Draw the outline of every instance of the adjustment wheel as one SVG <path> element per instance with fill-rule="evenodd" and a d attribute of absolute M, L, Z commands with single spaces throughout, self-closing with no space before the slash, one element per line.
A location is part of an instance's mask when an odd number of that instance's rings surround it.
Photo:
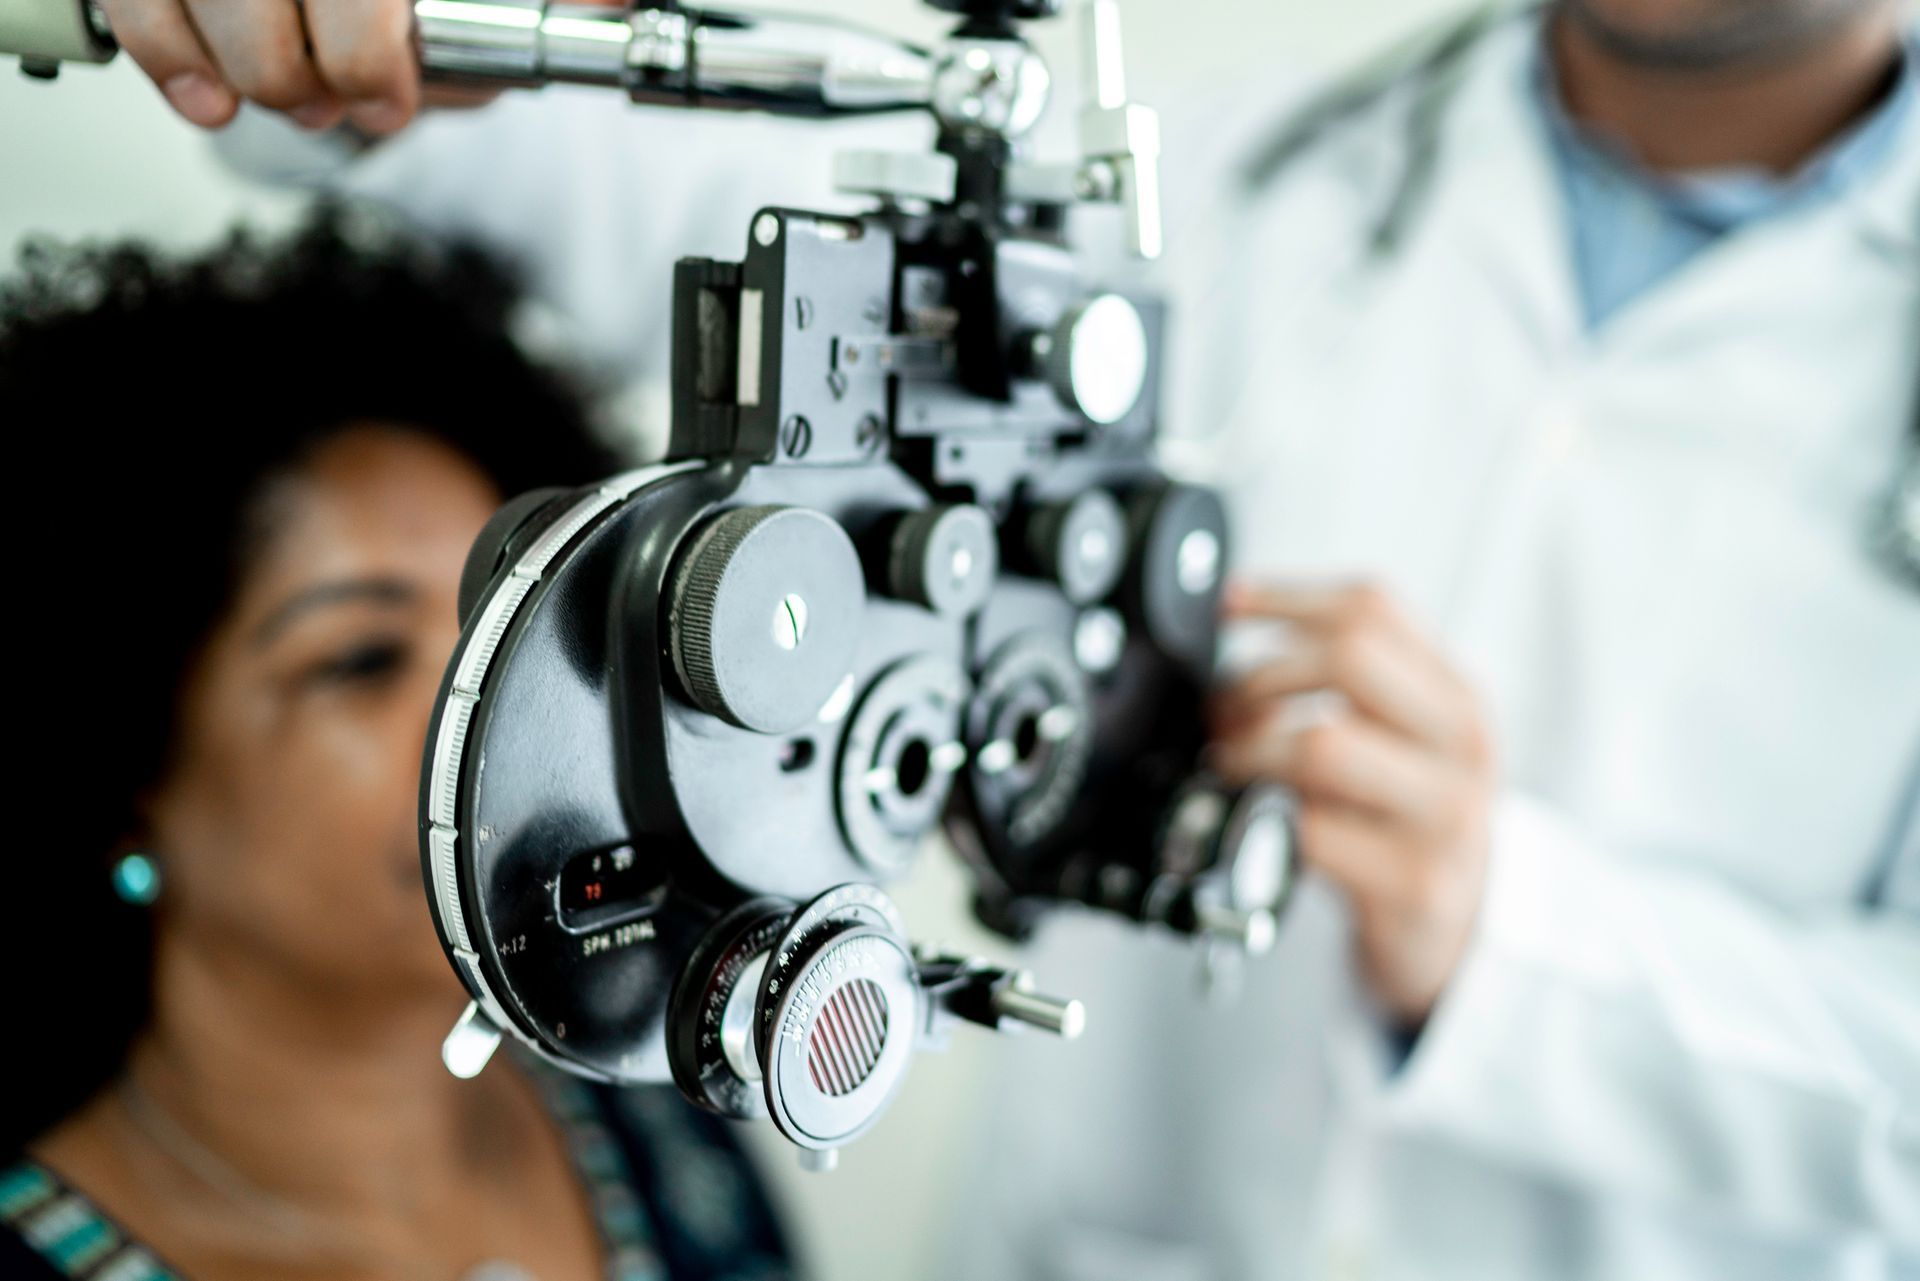
<path fill-rule="evenodd" d="M 740 727 L 769 734 L 786 733 L 815 716 L 852 667 L 866 599 L 862 568 L 852 541 L 840 525 L 820 512 L 794 507 L 762 506 L 725 511 L 695 534 L 668 590 L 672 664 L 684 692 L 700 709 Z"/>
<path fill-rule="evenodd" d="M 1044 506 L 1033 512 L 1025 527 L 1026 552 L 1041 575 L 1058 583 L 1067 600 L 1076 605 L 1090 605 L 1106 597 L 1120 580 L 1127 558 L 1127 520 L 1117 501 L 1103 489 L 1091 489 L 1069 501 Z"/>
<path fill-rule="evenodd" d="M 675 1083 L 688 1098 L 712 1111 L 738 1120 L 766 1115 L 754 1023 L 760 984 L 770 952 L 789 922 L 794 904 L 780 899 L 757 899 L 741 905 L 717 922 L 700 940 L 674 987 L 668 1010 L 668 1057 Z"/>
<path fill-rule="evenodd" d="M 1137 496 L 1129 504 L 1135 555 L 1129 576 L 1128 603 L 1148 638 L 1170 659 L 1196 666 L 1210 665 L 1217 628 L 1217 610 L 1226 572 L 1228 535 L 1225 509 L 1215 491 L 1194 485 L 1172 484 Z"/>
<path fill-rule="evenodd" d="M 1008 840 L 1017 847 L 1033 847 L 1055 832 L 1077 798 L 1091 757 L 1093 729 L 1091 707 L 1085 681 L 1071 654 L 1053 637 L 1036 631 L 1016 635 L 996 651 L 982 675 L 966 721 L 966 737 L 973 750 L 970 786 L 981 817 L 1002 828 Z"/>
<path fill-rule="evenodd" d="M 923 838 L 936 825 L 949 797 L 954 774 L 967 759 L 960 728 L 968 689 L 960 670 L 950 661 L 930 654 L 903 660 L 884 671 L 862 695 L 843 737 L 838 764 L 836 800 L 843 838 L 862 863 L 882 878 L 904 871 Z"/>
<path fill-rule="evenodd" d="M 965 617 L 978 611 L 991 592 L 998 570 L 997 534 L 991 518 L 981 507 L 968 504 L 935 506 L 907 514 L 895 529 L 889 543 L 888 582 L 892 593 L 948 617 Z"/>
<path fill-rule="evenodd" d="M 768 959 L 757 1011 L 759 1050 L 768 1114 L 784 1135 L 803 1149 L 835 1149 L 858 1137 L 878 1119 L 904 1079 L 922 1019 L 916 964 L 903 938 L 898 910 L 880 890 L 864 884 L 847 884 L 828 891 L 796 913 Z"/>

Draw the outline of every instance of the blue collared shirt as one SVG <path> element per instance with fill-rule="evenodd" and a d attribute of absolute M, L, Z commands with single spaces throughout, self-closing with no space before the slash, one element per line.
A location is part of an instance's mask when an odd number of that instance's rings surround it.
<path fill-rule="evenodd" d="M 1599 135 L 1571 119 L 1563 104 L 1543 37 L 1536 60 L 1535 95 L 1546 125 L 1569 219 L 1572 259 L 1590 332 L 1623 307 L 1665 279 L 1725 235 L 1755 221 L 1840 195 L 1871 175 L 1894 152 L 1905 120 L 1920 99 L 1920 78 L 1913 49 L 1908 49 L 1894 86 L 1869 115 L 1854 124 L 1790 176 L 1780 177 L 1759 169 L 1737 168 L 1659 175 L 1645 168 L 1621 142 Z"/>

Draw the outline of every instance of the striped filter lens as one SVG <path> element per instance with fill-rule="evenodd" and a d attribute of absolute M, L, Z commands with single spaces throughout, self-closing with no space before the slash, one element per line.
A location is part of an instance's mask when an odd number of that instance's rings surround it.
<path fill-rule="evenodd" d="M 808 1064 L 813 1084 L 824 1094 L 838 1099 L 864 1084 L 881 1058 L 888 1035 L 888 1009 L 884 990 L 872 980 L 860 976 L 842 986 L 823 1004 L 808 1042 Z"/>

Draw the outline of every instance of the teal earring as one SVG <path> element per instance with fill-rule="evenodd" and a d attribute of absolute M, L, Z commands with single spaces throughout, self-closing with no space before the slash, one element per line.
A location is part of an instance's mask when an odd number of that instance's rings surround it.
<path fill-rule="evenodd" d="M 131 905 L 141 907 L 151 906 L 157 899 L 162 884 L 158 865 L 146 854 L 134 852 L 123 856 L 114 863 L 111 872 L 112 887 L 117 897 Z"/>

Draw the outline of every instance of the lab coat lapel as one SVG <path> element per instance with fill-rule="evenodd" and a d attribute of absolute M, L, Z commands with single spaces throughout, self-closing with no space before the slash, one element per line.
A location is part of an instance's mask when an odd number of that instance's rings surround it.
<path fill-rule="evenodd" d="M 1909 288 L 1920 267 L 1920 120 L 1909 121 L 1897 152 L 1858 190 L 1787 212 L 1734 232 L 1708 248 L 1666 280 L 1631 303 L 1595 335 L 1595 344 L 1606 354 L 1637 358 L 1660 351 L 1670 355 L 1728 342 L 1771 341 L 1872 310 L 1872 303 L 1883 290 Z M 1815 314 L 1819 303 L 1829 315 Z"/>

